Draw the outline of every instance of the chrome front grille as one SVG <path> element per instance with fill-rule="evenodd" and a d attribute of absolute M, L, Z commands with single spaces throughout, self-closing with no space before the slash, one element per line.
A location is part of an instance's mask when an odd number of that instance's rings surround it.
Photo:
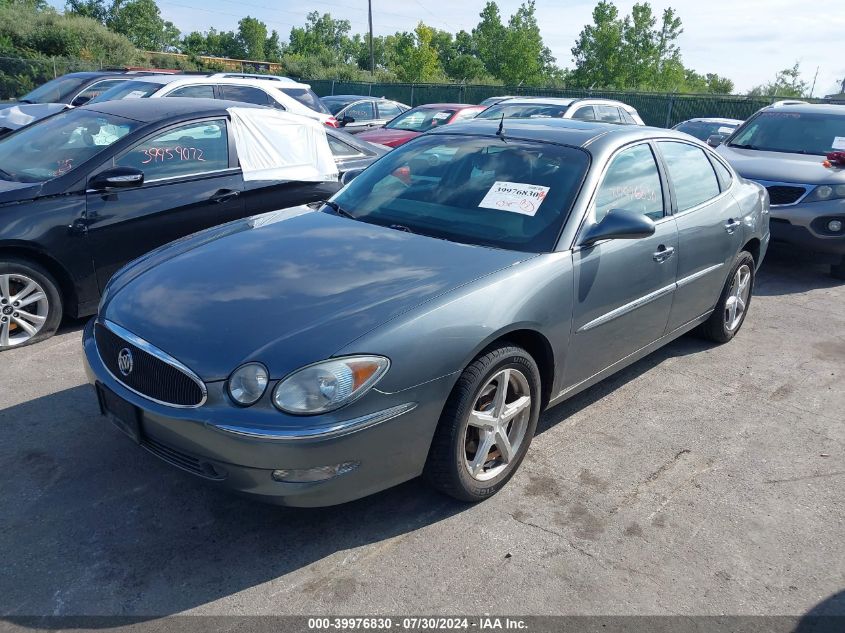
<path fill-rule="evenodd" d="M 95 339 L 100 358 L 110 373 L 116 380 L 135 393 L 158 403 L 181 408 L 191 408 L 201 406 L 206 400 L 207 392 L 204 383 L 189 369 L 168 355 L 131 333 L 113 323 L 98 321 L 95 325 Z"/>

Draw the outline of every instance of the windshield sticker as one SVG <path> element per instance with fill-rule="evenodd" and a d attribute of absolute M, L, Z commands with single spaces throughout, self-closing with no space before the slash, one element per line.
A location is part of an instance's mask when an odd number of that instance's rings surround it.
<path fill-rule="evenodd" d="M 718 134 L 731 134 L 734 130 L 734 128 L 728 127 L 719 127 L 717 131 Z"/>
<path fill-rule="evenodd" d="M 845 137 L 835 137 L 831 146 L 835 150 L 845 150 Z"/>
<path fill-rule="evenodd" d="M 127 94 L 124 98 L 125 99 L 133 99 L 142 98 L 146 95 L 144 90 L 134 90 Z"/>
<path fill-rule="evenodd" d="M 451 116 L 451 112 L 439 112 L 435 114 L 431 117 L 435 120 L 443 120 L 447 119 Z"/>
<path fill-rule="evenodd" d="M 548 193 L 549 187 L 536 185 L 503 181 L 496 181 L 479 204 L 479 207 L 503 210 L 530 216 L 534 216 Z"/>

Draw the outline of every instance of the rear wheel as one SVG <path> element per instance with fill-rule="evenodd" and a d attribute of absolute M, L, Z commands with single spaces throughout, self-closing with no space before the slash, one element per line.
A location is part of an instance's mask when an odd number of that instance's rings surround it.
<path fill-rule="evenodd" d="M 719 343 L 724 343 L 732 339 L 740 329 L 746 317 L 752 294 L 755 275 L 755 262 L 753 256 L 746 251 L 741 251 L 726 281 L 721 295 L 714 311 L 707 321 L 701 326 L 701 332 L 706 338 Z"/>
<path fill-rule="evenodd" d="M 38 265 L 28 261 L 8 258 L 0 260 L 0 351 L 30 344 L 48 338 L 53 335 L 61 322 L 63 307 L 57 284 L 50 274 Z"/>
<path fill-rule="evenodd" d="M 504 344 L 477 358 L 461 375 L 446 404 L 433 440 L 425 470 L 426 479 L 438 490 L 463 501 L 476 502 L 493 495 L 506 484 L 523 460 L 534 434 L 540 411 L 540 388 L 539 371 L 532 357 L 523 348 Z"/>

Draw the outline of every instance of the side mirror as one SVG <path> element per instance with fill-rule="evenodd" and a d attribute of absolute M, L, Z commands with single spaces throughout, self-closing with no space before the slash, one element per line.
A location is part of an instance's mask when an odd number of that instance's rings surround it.
<path fill-rule="evenodd" d="M 611 209 L 602 220 L 588 229 L 579 243 L 583 246 L 589 246 L 600 240 L 609 239 L 638 239 L 653 235 L 655 231 L 655 222 L 640 212 L 621 209 Z"/>
<path fill-rule="evenodd" d="M 341 126 L 344 126 L 355 122 L 355 118 L 348 114 L 346 114 L 338 120 Z"/>
<path fill-rule="evenodd" d="M 724 135 L 719 134 L 715 134 L 708 137 L 706 142 L 709 146 L 713 147 L 717 147 L 721 144 L 725 137 Z"/>
<path fill-rule="evenodd" d="M 136 187 L 142 185 L 144 181 L 144 172 L 138 169 L 130 167 L 113 167 L 97 174 L 90 179 L 88 185 L 89 189 L 101 191 Z"/>
<path fill-rule="evenodd" d="M 92 95 L 78 95 L 71 103 L 72 106 L 77 107 L 84 105 L 92 99 Z"/>
<path fill-rule="evenodd" d="M 353 169 L 343 173 L 341 177 L 340 181 L 342 185 L 346 185 L 353 180 L 365 170 L 362 169 Z"/>

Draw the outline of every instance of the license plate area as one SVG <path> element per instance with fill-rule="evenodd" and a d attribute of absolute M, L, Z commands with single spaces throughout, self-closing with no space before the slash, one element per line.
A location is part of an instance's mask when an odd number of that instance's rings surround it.
<path fill-rule="evenodd" d="M 104 385 L 97 383 L 96 388 L 101 413 L 105 416 L 136 443 L 140 443 L 141 437 L 140 410 L 130 403 L 122 399 Z"/>

